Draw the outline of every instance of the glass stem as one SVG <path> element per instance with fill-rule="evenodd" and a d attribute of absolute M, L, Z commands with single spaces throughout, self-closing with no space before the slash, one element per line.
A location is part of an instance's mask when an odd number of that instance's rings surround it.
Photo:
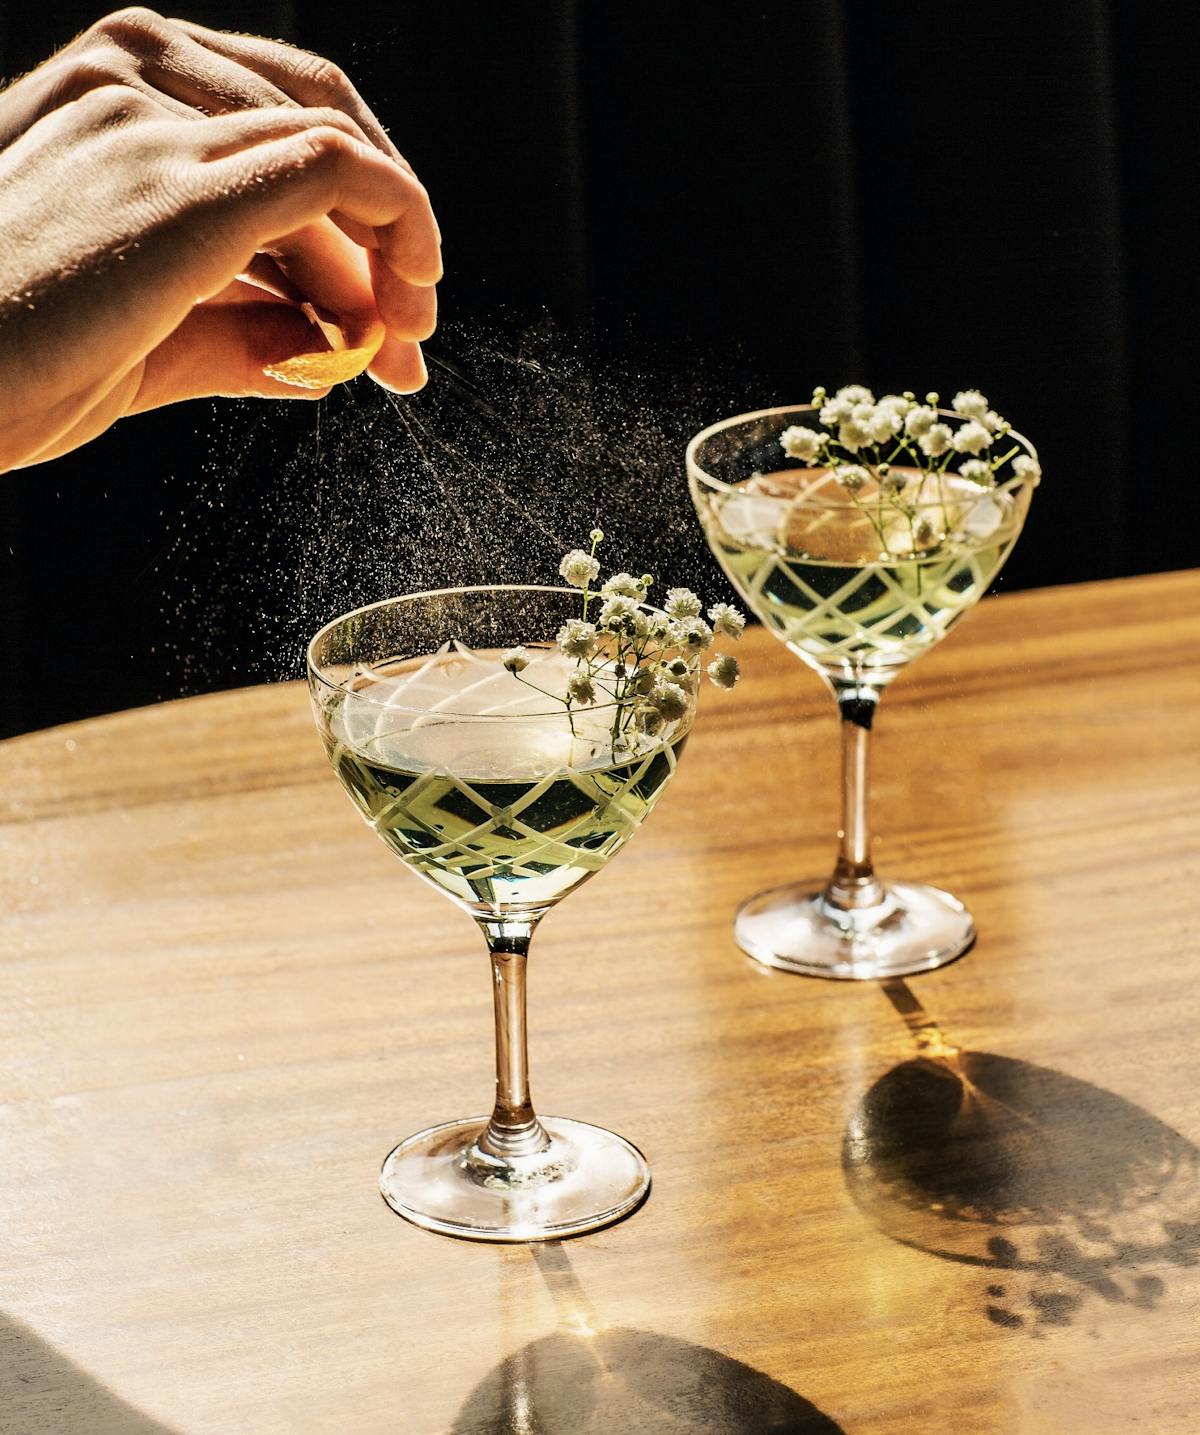
<path fill-rule="evenodd" d="M 876 905 L 883 900 L 883 890 L 875 875 L 871 859 L 868 811 L 870 737 L 873 717 L 881 695 L 873 687 L 834 683 L 841 722 L 842 752 L 842 825 L 839 833 L 840 847 L 834 873 L 824 895 L 830 904 L 842 910 L 854 910 Z"/>
<path fill-rule="evenodd" d="M 477 1144 L 484 1153 L 499 1159 L 538 1154 L 549 1146 L 549 1138 L 533 1110 L 529 1087 L 526 1018 L 526 978 L 528 950 L 536 920 L 479 919 L 479 923 L 487 941 L 492 968 L 496 1039 L 496 1099 L 492 1115 Z"/>

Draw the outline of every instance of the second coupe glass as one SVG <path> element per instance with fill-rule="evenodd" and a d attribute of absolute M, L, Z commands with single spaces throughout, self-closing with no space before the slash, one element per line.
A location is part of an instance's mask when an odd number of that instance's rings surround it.
<path fill-rule="evenodd" d="M 927 884 L 879 879 L 872 866 L 867 811 L 869 738 L 875 711 L 886 686 L 916 657 L 940 640 L 990 587 L 1021 531 L 1038 473 L 1033 448 L 1016 434 L 1007 433 L 1008 458 L 987 490 L 948 471 L 929 474 L 915 468 L 853 469 L 851 491 L 828 469 L 790 462 L 783 436 L 791 431 L 792 447 L 814 450 L 817 440 L 796 431 L 822 428 L 812 405 L 765 410 L 728 419 L 697 434 L 687 449 L 688 483 L 710 547 L 751 610 L 790 650 L 821 675 L 837 701 L 842 721 L 842 828 L 836 868 L 828 881 L 804 882 L 764 892 L 744 903 L 734 922 L 737 941 L 748 954 L 767 965 L 802 974 L 854 979 L 898 976 L 937 967 L 962 954 L 974 940 L 973 918 L 958 899 Z M 963 421 L 955 412 L 937 415 L 951 429 Z"/>

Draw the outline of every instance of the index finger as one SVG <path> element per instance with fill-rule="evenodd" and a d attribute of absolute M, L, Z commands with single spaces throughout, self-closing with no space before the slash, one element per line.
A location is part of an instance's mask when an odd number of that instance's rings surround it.
<path fill-rule="evenodd" d="M 238 259 L 234 273 L 243 271 L 252 254 L 336 211 L 373 228 L 380 237 L 380 257 L 397 275 L 419 286 L 436 284 L 442 270 L 426 195 L 411 173 L 339 126 L 313 122 L 313 111 L 280 111 L 274 134 L 253 114 L 180 123 L 180 141 L 198 151 L 201 203 L 217 205 L 223 217 L 222 230 L 237 247 L 250 240 L 248 252 Z M 246 147 L 230 146 L 231 125 L 239 121 L 247 127 Z M 214 140 L 220 158 L 204 159 L 205 141 Z"/>

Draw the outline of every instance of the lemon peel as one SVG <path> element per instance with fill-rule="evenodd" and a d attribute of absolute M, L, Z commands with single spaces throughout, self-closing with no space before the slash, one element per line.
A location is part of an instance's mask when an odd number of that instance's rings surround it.
<path fill-rule="evenodd" d="M 345 329 L 320 317 L 309 303 L 301 306 L 305 315 L 324 336 L 330 345 L 328 350 L 303 353 L 264 367 L 263 371 L 268 377 L 292 386 L 309 389 L 320 389 L 352 379 L 366 370 L 380 349 L 386 334 L 385 326 L 378 318 L 358 326 L 352 344 Z"/>

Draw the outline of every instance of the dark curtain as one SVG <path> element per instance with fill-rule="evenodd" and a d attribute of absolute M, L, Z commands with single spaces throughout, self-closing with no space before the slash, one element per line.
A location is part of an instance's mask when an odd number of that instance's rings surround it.
<path fill-rule="evenodd" d="M 1104 0 L 1016 0 L 967 6 L 895 0 L 829 0 L 751 5 L 714 0 L 628 5 L 583 0 L 407 5 L 196 1 L 187 12 L 205 23 L 280 35 L 338 60 L 356 80 L 430 187 L 446 239 L 445 336 L 430 345 L 473 384 L 471 324 L 517 336 L 547 310 L 564 336 L 589 331 L 588 363 L 619 366 L 635 353 L 640 403 L 657 402 L 655 463 L 674 465 L 691 428 L 728 410 L 806 398 L 813 383 L 867 382 L 878 388 L 979 387 L 1039 445 L 1046 474 L 1028 529 L 1002 581 L 1010 587 L 1112 577 L 1194 564 L 1199 546 L 1187 512 L 1186 416 L 1198 381 L 1191 332 L 1196 319 L 1197 7 Z M 283 464 L 320 463 L 312 407 L 270 419 L 204 402 L 130 420 L 70 458 L 0 479 L 0 654 L 6 662 L 0 729 L 9 733 L 195 689 L 255 680 L 271 670 L 270 635 L 248 638 L 239 617 L 276 597 L 246 578 L 237 604 L 205 612 L 205 663 L 179 663 L 197 619 L 162 566 L 187 525 L 203 534 L 219 571 L 223 520 L 195 499 L 234 432 L 243 571 L 259 566 L 245 526 Z M 20 74 L 101 12 L 74 2 L 37 7 L 6 2 L 0 10 L 0 74 Z M 476 528 L 493 522 L 512 574 L 543 556 L 513 531 L 513 515 L 476 501 Z M 440 423 L 446 371 L 434 367 L 431 388 L 410 410 L 427 427 Z M 392 564 L 392 582 L 429 573 L 415 555 Z M 280 540 L 273 508 L 263 499 L 263 551 Z M 202 605 L 206 570 L 194 564 L 182 581 Z M 273 435 L 259 458 L 238 424 Z"/>

